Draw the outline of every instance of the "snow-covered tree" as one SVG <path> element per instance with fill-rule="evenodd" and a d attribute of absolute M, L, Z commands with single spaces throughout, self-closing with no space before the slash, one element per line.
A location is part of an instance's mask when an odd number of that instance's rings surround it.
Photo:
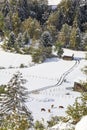
<path fill-rule="evenodd" d="M 18 73 L 14 74 L 12 78 L 6 86 L 6 92 L 5 94 L 1 96 L 0 105 L 0 116 L 2 116 L 2 125 L 4 121 L 4 120 L 8 118 L 9 121 L 12 115 L 13 117 L 14 115 L 15 120 L 17 120 L 16 118 L 18 115 L 18 120 L 23 117 L 24 117 L 25 120 L 29 122 L 29 124 L 31 124 L 33 120 L 32 115 L 31 117 L 31 113 L 26 106 L 25 103 L 28 97 L 28 93 L 27 89 L 23 86 L 26 82 L 25 78 L 24 80 L 21 73 L 20 72 L 16 72 Z"/>
<path fill-rule="evenodd" d="M 14 46 L 16 38 L 15 39 L 15 35 L 13 31 L 9 34 L 8 41 L 6 42 L 7 44 L 8 49 L 9 48 Z"/>
<path fill-rule="evenodd" d="M 18 12 L 19 16 L 22 21 L 29 17 L 29 13 L 28 2 L 27 0 L 19 0 L 18 3 L 19 7 L 18 8 Z"/>
<path fill-rule="evenodd" d="M 15 44 L 20 47 L 24 46 L 23 45 L 22 34 L 23 33 L 19 33 L 17 39 L 16 37 L 16 41 Z"/>
<path fill-rule="evenodd" d="M 50 46 L 52 46 L 52 37 L 49 31 L 44 31 L 41 36 L 41 42 L 45 47 Z"/>

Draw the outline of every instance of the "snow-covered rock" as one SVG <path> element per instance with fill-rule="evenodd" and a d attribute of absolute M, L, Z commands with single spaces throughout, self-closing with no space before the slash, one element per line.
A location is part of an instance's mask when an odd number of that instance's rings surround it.
<path fill-rule="evenodd" d="M 87 130 L 87 116 L 84 116 L 76 125 L 75 130 Z"/>

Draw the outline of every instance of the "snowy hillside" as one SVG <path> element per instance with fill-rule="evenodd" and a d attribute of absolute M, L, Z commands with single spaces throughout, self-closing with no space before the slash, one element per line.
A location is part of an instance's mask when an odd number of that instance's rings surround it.
<path fill-rule="evenodd" d="M 18 67 L 22 64 L 27 65 L 25 66 L 29 66 L 29 63 L 31 63 L 31 56 L 27 55 L 23 55 L 11 53 L 9 52 L 5 52 L 1 50 L 0 53 L 0 58 L 1 62 L 0 63 L 0 67 L 6 67 L 4 68 L 11 67 Z"/>
<path fill-rule="evenodd" d="M 1 67 L 5 67 L 5 69 L 0 69 L 0 84 L 4 84 L 8 82 L 11 78 L 14 73 L 18 71 L 22 72 L 24 78 L 27 79 L 26 87 L 27 87 L 29 91 L 31 91 L 30 97 L 27 103 L 27 105 L 32 112 L 33 115 L 35 120 L 41 120 L 42 118 L 46 121 L 50 119 L 53 116 L 63 116 L 65 115 L 65 111 L 68 105 L 73 103 L 74 102 L 76 97 L 80 95 L 78 92 L 73 92 L 72 89 L 73 86 L 75 81 L 86 80 L 86 76 L 82 73 L 81 69 L 87 64 L 87 62 L 85 59 L 84 61 L 85 53 L 85 52 L 76 51 L 72 51 L 67 49 L 64 49 L 64 54 L 66 55 L 70 55 L 74 54 L 75 60 L 71 61 L 67 61 L 60 59 L 56 58 L 48 59 L 42 64 L 37 65 L 32 67 L 29 67 L 29 64 L 31 64 L 31 57 L 28 55 L 12 54 L 14 53 L 5 52 L 2 50 L 0 50 L 0 61 L 1 59 L 0 65 Z M 28 66 L 28 68 L 19 68 L 20 64 L 23 64 Z M 59 106 L 63 105 L 63 109 L 59 109 Z M 43 112 L 42 113 L 41 108 L 45 108 L 45 111 Z M 51 109 L 51 105 L 54 104 L 54 109 Z M 10 68 L 10 66 L 16 67 L 14 68 Z M 50 112 L 48 112 L 48 109 L 50 109 Z M 79 60 L 79 61 L 77 60 L 78 58 Z"/>

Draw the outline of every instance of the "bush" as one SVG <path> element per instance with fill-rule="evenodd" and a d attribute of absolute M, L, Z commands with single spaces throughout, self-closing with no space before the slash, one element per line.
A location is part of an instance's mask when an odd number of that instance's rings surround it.
<path fill-rule="evenodd" d="M 28 66 L 23 65 L 25 64 L 20 64 L 20 68 L 24 68 Z"/>
<path fill-rule="evenodd" d="M 87 92 L 86 92 L 84 93 L 83 93 L 81 97 L 76 99 L 74 104 L 72 105 L 74 106 L 69 105 L 66 112 L 69 117 L 73 122 L 75 125 L 82 117 L 83 116 L 87 115 Z"/>
<path fill-rule="evenodd" d="M 6 93 L 5 89 L 6 85 L 0 85 L 0 94 Z"/>
<path fill-rule="evenodd" d="M 25 47 L 22 49 L 24 54 L 31 54 L 32 50 L 30 53 L 30 48 L 29 47 Z"/>
<path fill-rule="evenodd" d="M 34 49 L 34 52 L 32 54 L 32 58 L 33 60 L 32 61 L 36 63 L 41 63 L 47 58 L 51 58 L 52 54 L 51 56 L 52 50 L 52 48 L 50 47 L 46 47 L 42 46 L 38 49 Z"/>
<path fill-rule="evenodd" d="M 57 124 L 59 120 L 59 117 L 57 116 L 53 117 L 52 117 L 50 121 L 47 121 L 48 125 L 48 127 L 51 127 Z"/>
<path fill-rule="evenodd" d="M 42 52 L 43 54 L 42 49 L 35 49 L 34 53 L 32 55 L 32 61 L 36 63 L 40 63 L 44 61 L 45 59 L 44 54 L 43 56 Z"/>
<path fill-rule="evenodd" d="M 0 130 L 28 130 L 30 127 L 30 122 L 29 124 L 27 117 L 26 119 L 26 115 L 22 115 L 19 113 L 20 114 L 16 113 L 15 114 L 11 114 L 7 116 L 5 115 L 6 116 L 4 120 L 3 119 L 3 123 L 2 124 L 1 122 Z M 2 122 L 2 120 L 0 121 Z"/>
<path fill-rule="evenodd" d="M 87 52 L 85 58 L 87 61 Z"/>
<path fill-rule="evenodd" d="M 41 122 L 37 121 L 36 120 L 34 127 L 36 130 L 44 130 L 45 127 L 44 126 Z"/>

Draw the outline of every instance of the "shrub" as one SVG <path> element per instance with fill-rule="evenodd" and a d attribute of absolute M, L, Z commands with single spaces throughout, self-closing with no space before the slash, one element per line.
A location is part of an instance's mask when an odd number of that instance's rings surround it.
<path fill-rule="evenodd" d="M 23 68 L 28 67 L 26 65 L 22 64 L 20 64 L 20 68 Z"/>
<path fill-rule="evenodd" d="M 36 130 L 44 130 L 45 127 L 44 126 L 41 122 L 37 121 L 36 120 L 34 127 Z"/>
<path fill-rule="evenodd" d="M 0 85 L 0 94 L 6 93 L 5 89 L 6 85 Z"/>
<path fill-rule="evenodd" d="M 80 120 L 82 116 L 87 115 L 87 92 L 86 92 L 82 94 L 82 96 L 76 99 L 74 104 L 72 105 L 74 106 L 69 105 L 66 112 L 69 117 L 73 122 L 75 124 Z"/>
<path fill-rule="evenodd" d="M 42 49 L 35 49 L 34 53 L 32 55 L 32 61 L 36 63 L 40 63 L 44 61 L 45 58 L 43 54 L 42 53 Z"/>
<path fill-rule="evenodd" d="M 57 116 L 53 117 L 52 117 L 50 121 L 47 121 L 48 125 L 48 127 L 51 127 L 58 123 L 59 119 L 59 117 Z"/>

